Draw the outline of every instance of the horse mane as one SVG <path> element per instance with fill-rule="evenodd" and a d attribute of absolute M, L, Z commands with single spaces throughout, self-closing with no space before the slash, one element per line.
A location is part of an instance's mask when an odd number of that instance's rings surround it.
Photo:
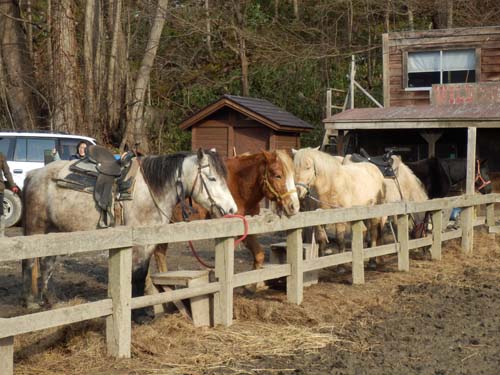
<path fill-rule="evenodd" d="M 174 154 L 168 155 L 146 156 L 141 161 L 141 167 L 144 178 L 150 189 L 156 194 L 161 194 L 167 186 L 172 186 L 175 182 L 178 176 L 179 171 L 182 167 L 184 160 L 189 157 L 193 156 L 197 157 L 195 153 L 189 152 L 179 152 Z M 211 167 L 213 167 L 218 175 L 224 178 L 227 178 L 227 170 L 219 154 L 210 150 L 204 150 L 204 152 L 208 157 Z"/>
<path fill-rule="evenodd" d="M 424 185 L 422 182 L 413 172 L 407 165 L 403 163 L 401 157 L 396 155 L 392 156 L 394 162 L 393 166 L 395 166 L 396 171 L 395 171 L 399 181 L 399 183 L 404 184 L 408 183 L 411 184 L 411 197 L 406 197 L 404 198 L 412 201 L 419 202 L 424 201 L 429 199 Z"/>
<path fill-rule="evenodd" d="M 336 166 L 341 166 L 341 161 L 337 158 L 327 153 L 318 150 L 314 148 L 307 147 L 301 149 L 295 154 L 294 158 L 299 162 L 306 157 L 310 157 L 314 160 L 315 167 L 318 172 L 331 170 L 332 164 Z"/>
<path fill-rule="evenodd" d="M 286 176 L 293 176 L 294 172 L 294 167 L 293 160 L 288 153 L 284 150 L 278 149 L 280 150 L 276 150 L 277 157 L 281 160 Z"/>

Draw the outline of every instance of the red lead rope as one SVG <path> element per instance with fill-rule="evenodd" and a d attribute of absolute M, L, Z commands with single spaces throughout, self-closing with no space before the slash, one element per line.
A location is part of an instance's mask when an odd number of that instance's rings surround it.
<path fill-rule="evenodd" d="M 248 235 L 248 223 L 246 219 L 243 215 L 232 214 L 228 214 L 223 216 L 223 218 L 238 218 L 242 220 L 243 222 L 244 227 L 244 231 L 243 235 L 239 238 L 235 240 L 235 247 L 245 239 Z M 191 251 L 193 255 L 201 265 L 207 268 L 213 269 L 214 267 L 204 262 L 197 253 L 193 245 L 192 241 L 188 241 L 189 246 Z"/>

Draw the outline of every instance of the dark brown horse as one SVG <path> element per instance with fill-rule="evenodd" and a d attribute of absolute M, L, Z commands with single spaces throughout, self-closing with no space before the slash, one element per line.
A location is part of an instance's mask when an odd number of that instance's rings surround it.
<path fill-rule="evenodd" d="M 246 154 L 227 159 L 225 163 L 227 170 L 227 185 L 238 207 L 237 213 L 241 215 L 258 215 L 260 211 L 260 203 L 264 197 L 271 201 L 277 214 L 285 213 L 288 217 L 299 212 L 299 202 L 294 182 L 293 163 L 292 158 L 284 151 L 278 150 L 271 152 L 264 151 L 254 154 Z M 265 254 L 255 235 L 248 235 L 244 242 L 247 248 L 252 252 L 254 259 L 254 268 L 258 269 L 263 266 Z M 158 268 L 162 271 L 166 271 L 166 261 L 165 257 L 166 245 L 158 249 L 155 254 Z M 198 213 L 190 216 L 189 220 L 209 218 L 209 214 L 204 210 L 196 207 Z M 174 214 L 174 221 L 183 221 L 181 205 L 177 205 Z M 262 287 L 261 283 L 256 287 Z"/>

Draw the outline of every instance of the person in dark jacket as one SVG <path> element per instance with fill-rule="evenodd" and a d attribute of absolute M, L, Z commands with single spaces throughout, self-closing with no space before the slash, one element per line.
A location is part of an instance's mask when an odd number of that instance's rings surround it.
<path fill-rule="evenodd" d="M 14 193 L 18 193 L 20 188 L 16 185 L 14 181 L 5 157 L 0 151 L 0 210 L 0 217 L 4 215 L 3 206 L 4 191 L 6 186 L 5 180 L 9 183 L 10 188 Z"/>
<path fill-rule="evenodd" d="M 86 156 L 87 143 L 83 141 L 81 141 L 77 144 L 76 149 L 76 154 L 71 155 L 70 160 L 76 160 L 85 158 Z"/>

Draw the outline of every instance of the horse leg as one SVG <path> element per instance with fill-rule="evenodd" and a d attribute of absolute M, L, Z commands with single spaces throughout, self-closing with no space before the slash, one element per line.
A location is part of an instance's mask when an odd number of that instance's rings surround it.
<path fill-rule="evenodd" d="M 163 273 L 168 271 L 166 255 L 168 248 L 168 244 L 167 243 L 163 244 L 159 244 L 154 246 L 153 254 L 154 256 L 155 262 L 152 262 L 149 267 L 145 282 L 145 294 L 155 294 L 159 292 L 152 282 L 151 277 L 153 273 L 159 272 Z"/>
<path fill-rule="evenodd" d="M 150 257 L 145 257 L 147 258 L 139 260 L 137 265 L 133 265 L 132 276 L 132 297 L 143 296 L 145 291 L 146 277 L 147 277 L 150 261 Z M 148 308 L 143 308 L 132 310 L 132 318 L 136 323 L 141 324 L 149 322 L 152 318 L 152 314 L 149 314 L 148 311 L 151 311 L 151 307 L 146 307 Z"/>
<path fill-rule="evenodd" d="M 346 230 L 346 223 L 338 223 L 335 225 L 336 229 L 336 237 L 337 243 L 339 247 L 339 253 L 341 253 L 345 252 L 346 248 L 345 238 Z"/>
<path fill-rule="evenodd" d="M 375 218 L 368 220 L 368 229 L 370 236 L 370 247 L 375 247 L 380 244 L 382 244 L 383 239 L 382 234 L 383 236 L 382 229 L 383 221 L 379 218 Z M 370 258 L 367 266 L 371 269 L 375 269 L 377 266 L 377 258 Z M 380 257 L 380 261 L 383 265 L 384 261 L 383 256 Z"/>
<path fill-rule="evenodd" d="M 264 250 L 258 241 L 256 235 L 248 235 L 244 242 L 247 248 L 252 252 L 254 259 L 254 269 L 259 269 L 263 267 L 265 258 L 265 254 Z M 268 289 L 264 281 L 262 281 L 255 284 L 255 291 L 264 290 Z"/>
<path fill-rule="evenodd" d="M 22 262 L 23 293 L 23 298 L 25 306 L 30 310 L 40 309 L 40 304 L 36 300 L 38 296 L 38 268 L 35 263 L 36 263 L 36 259 L 23 259 Z"/>
<path fill-rule="evenodd" d="M 55 268 L 56 262 L 56 256 L 47 257 L 41 258 L 39 260 L 42 282 L 42 286 L 40 296 L 41 300 L 48 303 L 50 305 L 56 301 L 55 293 L 51 285 L 50 280 L 53 274 Z"/>
<path fill-rule="evenodd" d="M 315 234 L 316 240 L 319 246 L 318 248 L 319 256 L 323 256 L 326 255 L 327 244 L 328 242 L 328 237 L 324 226 L 317 226 L 313 229 L 315 230 Z"/>

